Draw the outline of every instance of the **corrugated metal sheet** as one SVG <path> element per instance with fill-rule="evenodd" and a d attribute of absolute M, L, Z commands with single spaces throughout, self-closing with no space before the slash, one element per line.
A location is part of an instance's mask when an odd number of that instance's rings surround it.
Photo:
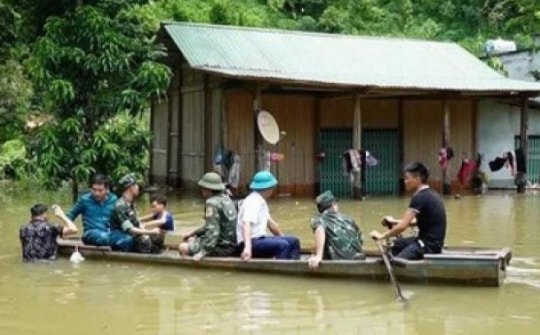
<path fill-rule="evenodd" d="M 438 42 L 391 38 L 384 38 L 312 33 L 267 29 L 184 23 L 171 23 L 163 26 L 192 68 L 234 77 L 254 79 L 265 79 L 298 83 L 393 89 L 402 89 L 485 92 L 540 92 L 540 84 L 505 78 L 455 43 Z"/>

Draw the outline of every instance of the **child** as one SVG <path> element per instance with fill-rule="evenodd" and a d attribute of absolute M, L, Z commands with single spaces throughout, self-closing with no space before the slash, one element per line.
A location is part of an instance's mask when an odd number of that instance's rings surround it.
<path fill-rule="evenodd" d="M 152 213 L 141 218 L 140 220 L 142 224 L 145 229 L 160 228 L 164 232 L 170 232 L 174 231 L 174 220 L 172 214 L 166 210 L 167 202 L 166 198 L 163 196 L 155 196 L 150 199 Z"/>

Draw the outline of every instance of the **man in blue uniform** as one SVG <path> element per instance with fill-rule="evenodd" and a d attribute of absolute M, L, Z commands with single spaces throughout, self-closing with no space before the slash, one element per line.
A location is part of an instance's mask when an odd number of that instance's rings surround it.
<path fill-rule="evenodd" d="M 72 222 L 80 215 L 82 216 L 83 230 L 82 240 L 86 244 L 101 246 L 109 246 L 110 222 L 110 218 L 117 200 L 117 196 L 110 192 L 110 181 L 106 176 L 99 174 L 92 178 L 90 191 L 79 198 L 77 202 L 69 211 L 66 215 Z"/>

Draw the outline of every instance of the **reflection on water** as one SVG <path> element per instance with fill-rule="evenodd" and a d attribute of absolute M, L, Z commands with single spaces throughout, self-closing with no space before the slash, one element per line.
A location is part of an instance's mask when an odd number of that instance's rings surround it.
<path fill-rule="evenodd" d="M 259 275 L 124 263 L 88 261 L 75 265 L 64 259 L 54 262 L 22 265 L 17 235 L 19 225 L 27 220 L 28 209 L 35 200 L 23 196 L 1 195 L 0 222 L 0 334 L 7 334 L 320 334 L 536 334 L 540 323 L 540 310 L 536 307 L 540 291 L 540 267 L 538 258 L 540 197 L 534 194 L 525 196 L 501 193 L 477 197 L 465 197 L 459 200 L 445 199 L 449 218 L 448 245 L 510 246 L 514 254 L 506 284 L 500 289 L 403 284 L 402 288 L 411 299 L 407 309 L 395 301 L 390 283 L 361 282 Z M 308 222 L 315 209 L 311 200 L 280 199 L 271 203 L 271 210 L 287 233 L 298 235 L 305 246 L 313 244 Z M 355 217 L 365 233 L 378 227 L 381 216 L 388 214 L 399 216 L 408 203 L 407 198 L 370 198 L 364 202 L 341 201 L 341 209 Z M 171 199 L 170 206 L 181 232 L 193 229 L 201 223 L 203 206 L 199 199 Z M 67 196 L 52 194 L 46 201 L 68 204 Z M 147 202 L 141 202 L 142 210 L 147 209 Z M 373 247 L 370 241 L 366 241 L 367 247 Z"/>

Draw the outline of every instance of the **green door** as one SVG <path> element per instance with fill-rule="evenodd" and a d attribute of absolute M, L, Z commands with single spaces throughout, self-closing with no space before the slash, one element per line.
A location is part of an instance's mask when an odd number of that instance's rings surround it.
<path fill-rule="evenodd" d="M 399 137 L 397 130 L 364 130 L 362 134 L 362 146 L 368 150 L 378 161 L 378 166 L 367 167 L 365 184 L 367 194 L 374 194 L 378 195 L 389 194 L 399 195 L 400 186 Z"/>
<path fill-rule="evenodd" d="M 352 191 L 348 175 L 344 175 L 342 168 L 342 160 L 341 155 L 348 149 L 350 149 L 352 142 L 352 131 L 349 129 L 321 129 L 319 141 L 321 152 L 325 153 L 325 158 L 321 160 L 319 164 L 320 182 L 320 191 L 331 190 L 336 197 L 345 198 L 351 197 Z"/>
<path fill-rule="evenodd" d="M 362 135 L 362 141 L 363 145 L 380 163 L 376 166 L 367 168 L 366 173 L 365 190 L 366 194 L 380 195 L 381 194 L 399 194 L 399 155 L 398 132 L 395 130 L 364 130 Z M 352 138 L 352 129 L 321 129 L 319 141 L 321 152 L 325 152 L 325 158 L 321 160 L 319 164 L 320 186 L 320 191 L 331 190 L 337 197 L 348 198 L 352 196 L 352 188 L 349 176 L 344 174 L 342 166 L 342 154 L 347 150 L 351 148 Z"/>
<path fill-rule="evenodd" d="M 528 136 L 528 154 L 526 166 L 527 172 L 527 179 L 531 184 L 540 183 L 540 136 L 536 135 L 531 135 L 533 136 Z M 515 147 L 516 149 L 520 147 L 520 140 L 519 136 L 515 136 Z"/>

